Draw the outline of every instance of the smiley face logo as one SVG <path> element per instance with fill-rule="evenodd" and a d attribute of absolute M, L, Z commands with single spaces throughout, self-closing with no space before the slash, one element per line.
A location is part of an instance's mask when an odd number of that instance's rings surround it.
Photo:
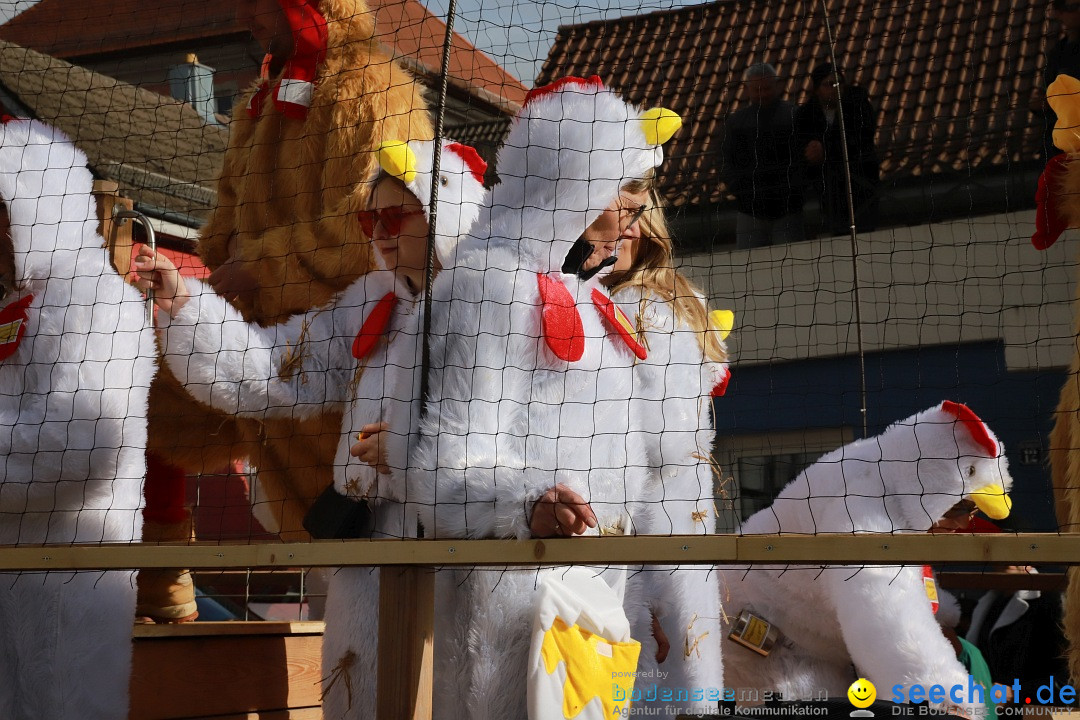
<path fill-rule="evenodd" d="M 862 709 L 866 708 L 875 702 L 876 696 L 876 688 L 870 681 L 864 678 L 860 678 L 848 688 L 847 695 L 849 700 L 854 707 Z"/>

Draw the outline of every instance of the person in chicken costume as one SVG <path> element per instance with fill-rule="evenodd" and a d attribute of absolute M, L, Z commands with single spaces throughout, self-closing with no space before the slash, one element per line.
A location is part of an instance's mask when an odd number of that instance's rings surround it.
<path fill-rule="evenodd" d="M 530 92 L 497 159 L 499 178 L 475 231 L 458 245 L 456 266 L 443 271 L 433 286 L 430 391 L 418 439 L 405 473 L 409 497 L 429 537 L 512 538 L 634 533 L 633 506 L 645 483 L 645 452 L 628 440 L 632 365 L 645 354 L 629 321 L 598 284 L 599 276 L 583 279 L 578 274 L 590 245 L 583 238 L 595 232 L 615 236 L 639 214 L 641 200 L 629 196 L 626 185 L 649 176 L 664 157 L 661 146 L 682 124 L 676 114 L 659 108 L 643 112 L 622 100 L 595 78 L 568 78 Z M 552 570 L 471 571 L 442 572 L 437 581 L 444 584 L 435 653 L 438 708 L 446 717 L 519 718 L 526 715 L 527 654 L 538 576 Z"/>
<path fill-rule="evenodd" d="M 711 459 L 715 435 L 712 420 L 712 398 L 724 395 L 730 378 L 724 341 L 731 328 L 733 313 L 721 310 L 708 313 L 705 299 L 674 267 L 671 235 L 665 220 L 662 201 L 654 187 L 650 193 L 649 206 L 638 223 L 626 229 L 616 245 L 596 248 L 617 258 L 605 283 L 628 316 L 633 318 L 649 357 L 635 365 L 632 414 L 637 440 L 646 450 L 650 471 L 646 494 L 646 513 L 637 530 L 643 535 L 712 534 L 715 530 L 715 475 Z M 645 566 L 641 580 L 646 593 L 633 613 L 635 637 L 642 637 L 643 647 L 639 669 L 647 679 L 637 683 L 650 707 L 663 706 L 675 714 L 712 711 L 716 701 L 709 702 L 707 688 L 720 688 L 723 676 L 720 636 L 720 602 L 717 572 L 709 567 Z M 665 639 L 671 644 L 653 647 L 652 638 Z"/>
<path fill-rule="evenodd" d="M 390 141 L 377 150 L 381 169 L 369 208 L 360 217 L 376 247 L 377 269 L 363 275 L 328 305 L 266 329 L 249 322 L 210 287 L 196 280 L 181 281 L 169 263 L 144 248 L 135 260 L 142 287 L 160 290 L 167 361 L 179 380 L 199 401 L 255 419 L 304 417 L 330 406 L 345 409 L 334 466 L 336 491 L 370 507 L 367 535 L 385 538 L 416 537 L 416 520 L 405 515 L 404 488 L 392 482 L 387 466 L 382 473 L 349 453 L 356 437 L 379 423 L 388 464 L 403 468 L 420 409 L 421 304 L 435 145 L 429 141 Z M 364 718 L 374 716 L 379 593 L 376 569 L 353 567 L 335 571 L 328 589 L 323 665 L 327 673 L 322 709 L 325 718 Z M 441 148 L 435 237 L 438 263 L 450 263 L 458 237 L 472 225 L 483 200 L 484 162 L 471 147 L 451 142 Z"/>
<path fill-rule="evenodd" d="M 217 187 L 217 204 L 199 238 L 199 254 L 212 273 L 210 283 L 237 307 L 245 319 L 267 327 L 322 305 L 372 267 L 371 253 L 355 217 L 366 206 L 377 145 L 385 138 L 430 140 L 432 131 L 420 84 L 383 50 L 375 35 L 374 14 L 363 0 L 243 0 L 237 13 L 266 51 L 263 80 L 244 94 L 233 111 L 229 141 Z M 330 484 L 341 419 L 339 412 L 311 412 L 303 418 L 269 419 L 264 423 L 235 419 L 231 410 L 213 411 L 193 401 L 166 372 L 151 392 L 150 448 L 160 459 L 148 480 L 148 540 L 185 540 L 191 537 L 190 515 L 183 506 L 185 472 L 214 471 L 246 456 L 258 472 L 259 519 L 286 540 L 306 540 L 301 521 L 315 498 Z M 140 613 L 158 620 L 172 621 L 194 617 L 193 589 L 187 576 L 161 571 L 140 577 Z"/>
<path fill-rule="evenodd" d="M 128 543 L 140 539 L 148 389 L 157 369 L 157 350 L 141 296 L 114 271 L 100 234 L 87 159 L 62 133 L 37 121 L 7 119 L 0 127 L 0 306 L 0 536 L 0 545 Z M 132 571 L 0 573 L 0 717 L 16 720 L 100 718 L 106 720 L 127 718 L 135 591 Z"/>
<path fill-rule="evenodd" d="M 733 632 L 744 640 L 741 645 L 726 641 L 725 687 L 778 691 L 786 699 L 810 698 L 822 690 L 841 697 L 855 680 L 864 676 L 882 692 L 896 685 L 966 685 L 968 675 L 934 618 L 936 594 L 928 567 L 904 566 L 851 567 L 847 566 L 801 567 L 756 566 L 724 570 L 725 635 Z M 1009 515 L 1011 481 L 1003 448 L 987 426 L 965 405 L 947 401 L 888 427 L 881 435 L 856 441 L 822 457 L 783 489 L 772 505 L 752 515 L 741 527 L 742 534 L 803 533 L 925 533 L 961 499 L 969 498 L 987 515 L 997 520 Z M 966 704 L 967 697 L 945 701 L 972 713 L 982 708 Z"/>
<path fill-rule="evenodd" d="M 1047 101 L 1058 117 L 1053 133 L 1053 144 L 1065 151 L 1050 159 L 1040 178 L 1037 191 L 1036 230 L 1030 241 L 1038 250 L 1048 250 L 1066 229 L 1080 227 L 1080 141 L 1080 80 L 1067 75 L 1059 75 L 1047 90 Z M 1080 397 L 1080 348 L 1071 361 L 1067 380 L 1061 390 L 1050 440 L 1049 453 L 1056 514 L 1060 530 L 1067 532 L 1080 532 Z M 1068 661 L 1071 678 L 1080 678 L 1080 570 L 1069 567 L 1063 624 L 1069 646 Z M 1074 330 L 1080 336 L 1080 296 L 1074 314 Z"/>

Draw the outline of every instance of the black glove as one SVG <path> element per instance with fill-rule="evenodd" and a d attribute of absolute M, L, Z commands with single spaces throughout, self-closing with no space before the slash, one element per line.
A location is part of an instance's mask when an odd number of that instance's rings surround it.
<path fill-rule="evenodd" d="M 618 257 L 613 255 L 603 260 L 595 267 L 589 270 L 583 270 L 582 266 L 594 251 L 592 244 L 583 238 L 579 238 L 568 252 L 561 269 L 564 274 L 573 274 L 586 281 L 592 278 L 602 270 L 616 263 Z"/>
<path fill-rule="evenodd" d="M 331 484 L 315 501 L 303 520 L 303 527 L 316 539 L 343 539 L 371 537 L 374 529 L 375 518 L 366 500 L 357 501 L 340 494 Z"/>

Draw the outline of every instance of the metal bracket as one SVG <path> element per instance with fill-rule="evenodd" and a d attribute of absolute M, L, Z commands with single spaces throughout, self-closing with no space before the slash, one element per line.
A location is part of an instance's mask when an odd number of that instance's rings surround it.
<path fill-rule="evenodd" d="M 156 239 L 155 232 L 148 217 L 137 211 L 114 206 L 113 218 L 122 226 L 127 219 L 137 221 L 143 226 L 147 236 L 147 246 L 156 253 Z M 151 288 L 146 293 L 146 323 L 152 326 L 154 322 L 154 292 Z"/>

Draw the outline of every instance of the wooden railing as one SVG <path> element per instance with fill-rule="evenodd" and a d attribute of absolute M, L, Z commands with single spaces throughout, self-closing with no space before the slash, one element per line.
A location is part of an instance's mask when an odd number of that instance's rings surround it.
<path fill-rule="evenodd" d="M 919 535 L 823 535 L 776 535 L 648 536 L 516 541 L 498 540 L 368 540 L 275 544 L 239 544 L 131 545 L 0 547 L 0 570 L 55 570 L 189 567 L 195 569 L 328 567 L 356 565 L 381 566 L 380 643 L 377 718 L 388 720 L 428 720 L 431 716 L 434 580 L 433 568 L 440 566 L 670 564 L 742 565 L 753 564 L 846 564 L 850 565 L 953 564 L 983 565 L 989 571 L 1005 565 L 1080 565 L 1080 534 Z"/>

